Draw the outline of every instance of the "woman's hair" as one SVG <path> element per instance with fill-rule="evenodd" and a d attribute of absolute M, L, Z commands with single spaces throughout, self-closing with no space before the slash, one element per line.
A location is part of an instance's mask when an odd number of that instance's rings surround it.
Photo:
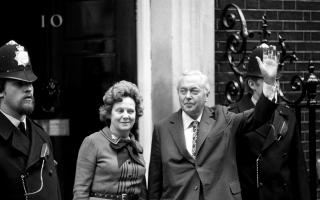
<path fill-rule="evenodd" d="M 115 103 L 122 102 L 123 98 L 125 97 L 129 97 L 133 99 L 135 103 L 136 115 L 137 120 L 139 117 L 143 115 L 142 98 L 140 94 L 139 90 L 135 84 L 128 81 L 123 80 L 121 81 L 116 83 L 109 88 L 106 92 L 103 97 L 103 100 L 104 104 L 99 108 L 100 120 L 104 122 L 111 118 L 110 117 L 112 108 Z"/>

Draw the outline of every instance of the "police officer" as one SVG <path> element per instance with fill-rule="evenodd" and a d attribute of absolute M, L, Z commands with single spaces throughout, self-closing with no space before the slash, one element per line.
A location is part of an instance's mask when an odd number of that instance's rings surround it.
<path fill-rule="evenodd" d="M 37 78 L 32 69 L 28 53 L 25 48 L 14 41 L 10 41 L 0 48 L 0 199 L 11 200 L 57 200 L 61 199 L 59 184 L 52 151 L 52 146 L 49 137 L 42 128 L 28 117 L 34 109 L 34 89 L 32 84 Z"/>
<path fill-rule="evenodd" d="M 262 126 L 254 131 L 247 133 L 237 133 L 237 164 L 241 188 L 242 200 L 309 200 L 310 198 L 308 183 L 309 183 L 306 169 L 304 156 L 302 150 L 299 133 L 297 131 L 295 114 L 287 107 L 280 104 L 274 113 L 272 120 Z M 242 98 L 239 102 L 231 106 L 230 110 L 237 113 L 253 108 L 260 97 L 263 85 L 263 79 L 256 57 L 263 59 L 263 51 L 275 49 L 263 43 L 262 45 L 253 50 L 247 66 L 246 82 L 249 93 Z"/>

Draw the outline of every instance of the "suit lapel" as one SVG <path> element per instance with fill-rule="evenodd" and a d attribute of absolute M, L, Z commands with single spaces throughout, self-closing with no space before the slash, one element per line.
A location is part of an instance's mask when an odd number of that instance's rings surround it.
<path fill-rule="evenodd" d="M 273 127 L 271 125 L 270 128 L 268 132 L 266 133 L 268 133 L 267 138 L 266 138 L 261 151 L 264 151 L 265 150 L 275 142 L 276 142 L 276 138 L 275 134 L 276 134 L 275 128 L 271 128 Z"/>
<path fill-rule="evenodd" d="M 29 131 L 31 135 L 32 139 L 30 150 L 30 153 L 28 158 L 27 167 L 28 168 L 34 164 L 39 161 L 42 147 L 42 145 L 47 142 L 46 141 L 41 134 L 39 128 L 37 127 L 32 123 L 31 123 L 29 119 L 27 123 L 31 125 L 27 128 L 31 127 Z M 48 152 L 51 153 L 53 152 Z"/>
<path fill-rule="evenodd" d="M 205 107 L 203 113 L 200 123 L 199 134 L 197 140 L 196 151 L 196 155 L 197 155 L 203 143 L 207 137 L 210 131 L 212 126 L 214 126 L 216 121 L 213 119 L 213 115 L 212 112 L 209 111 L 209 108 Z M 212 131 L 215 133 L 218 131 Z"/>
<path fill-rule="evenodd" d="M 269 135 L 270 129 L 271 131 L 271 126 L 269 124 L 265 124 L 260 127 L 256 129 L 256 131 L 258 134 L 264 138 L 267 138 Z"/>
<path fill-rule="evenodd" d="M 28 156 L 30 146 L 30 142 L 28 138 L 22 133 L 17 129 L 18 130 L 12 130 L 12 135 L 13 133 L 12 140 L 12 147 L 24 154 L 26 156 Z"/>
<path fill-rule="evenodd" d="M 30 143 L 29 139 L 20 132 L 10 121 L 7 117 L 5 117 L 0 111 L 0 138 L 1 136 L 4 140 L 8 140 L 10 137 L 12 138 L 11 143 L 12 147 L 23 154 L 23 155 L 27 156 L 29 152 L 29 147 Z"/>
<path fill-rule="evenodd" d="M 287 123 L 283 116 L 279 113 L 279 110 L 282 114 L 281 108 L 275 111 L 273 122 L 273 128 L 271 127 L 266 140 L 263 146 L 262 151 L 266 150 L 266 149 L 279 139 L 283 138 L 285 136 L 287 129 L 286 123 L 287 125 Z M 280 133 L 281 135 L 281 137 L 277 134 Z"/>
<path fill-rule="evenodd" d="M 175 113 L 169 121 L 171 125 L 170 127 L 169 125 L 169 131 L 173 138 L 173 139 L 182 155 L 188 160 L 193 163 L 194 163 L 194 160 L 187 150 L 186 148 L 184 132 L 183 124 L 182 119 L 182 113 L 181 108 L 179 111 Z"/>

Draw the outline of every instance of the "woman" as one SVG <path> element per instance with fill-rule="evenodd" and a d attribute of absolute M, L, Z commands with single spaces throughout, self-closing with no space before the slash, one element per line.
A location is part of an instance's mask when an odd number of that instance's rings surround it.
<path fill-rule="evenodd" d="M 120 81 L 109 88 L 103 98 L 104 105 L 100 107 L 100 119 L 111 125 L 105 127 L 101 130 L 90 135 L 85 138 L 79 150 L 74 187 L 74 200 L 91 200 L 104 199 L 115 200 L 122 199 L 133 200 L 144 199 L 145 193 L 145 163 L 142 154 L 142 148 L 130 131 L 137 120 L 143 113 L 142 104 L 142 99 L 136 85 L 127 81 Z"/>

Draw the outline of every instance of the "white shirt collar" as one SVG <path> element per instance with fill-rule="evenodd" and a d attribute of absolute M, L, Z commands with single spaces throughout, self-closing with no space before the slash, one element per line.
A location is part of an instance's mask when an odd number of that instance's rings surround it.
<path fill-rule="evenodd" d="M 189 128 L 190 124 L 194 121 L 196 121 L 193 119 L 183 111 L 182 112 L 182 117 L 183 125 L 184 129 L 185 129 Z M 203 113 L 203 109 L 200 114 L 196 120 L 197 122 L 198 120 L 199 124 Z"/>
<path fill-rule="evenodd" d="M 6 113 L 0 109 L 1 113 L 3 113 L 15 127 L 19 127 L 18 126 L 21 121 L 17 119 Z M 26 116 L 23 116 L 22 121 L 23 122 L 24 122 L 25 127 L 26 125 Z"/>
<path fill-rule="evenodd" d="M 251 98 L 251 102 L 252 101 L 255 106 L 257 102 L 257 101 L 253 96 L 252 94 Z"/>

